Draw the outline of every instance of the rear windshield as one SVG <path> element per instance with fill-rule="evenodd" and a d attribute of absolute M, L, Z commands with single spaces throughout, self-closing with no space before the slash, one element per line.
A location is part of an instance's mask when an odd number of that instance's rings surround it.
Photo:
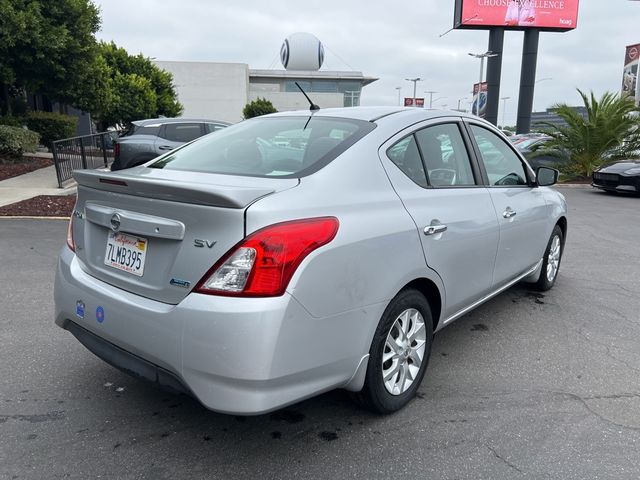
<path fill-rule="evenodd" d="M 298 177 L 313 173 L 327 164 L 365 135 L 375 128 L 374 124 L 366 121 L 329 117 L 298 116 L 294 117 L 264 117 L 248 120 L 203 137 L 162 157 L 148 166 L 154 168 L 194 171 L 210 173 L 270 177 Z"/>

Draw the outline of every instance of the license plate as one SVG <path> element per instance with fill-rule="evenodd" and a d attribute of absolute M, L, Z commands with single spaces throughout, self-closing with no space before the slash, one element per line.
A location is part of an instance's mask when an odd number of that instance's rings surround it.
<path fill-rule="evenodd" d="M 144 272 L 145 261 L 147 249 L 147 239 L 122 233 L 109 231 L 108 235 L 104 263 L 106 265 L 132 274 L 138 276 L 142 276 Z"/>

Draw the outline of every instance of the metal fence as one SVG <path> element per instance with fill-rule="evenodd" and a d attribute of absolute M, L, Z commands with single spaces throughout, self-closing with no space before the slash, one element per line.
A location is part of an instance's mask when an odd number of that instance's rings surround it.
<path fill-rule="evenodd" d="M 54 141 L 52 143 L 54 161 L 59 188 L 62 188 L 64 182 L 72 179 L 72 171 L 76 169 L 93 169 L 103 167 L 107 167 L 114 158 L 112 132 L 105 132 L 96 134 L 75 137 Z"/>

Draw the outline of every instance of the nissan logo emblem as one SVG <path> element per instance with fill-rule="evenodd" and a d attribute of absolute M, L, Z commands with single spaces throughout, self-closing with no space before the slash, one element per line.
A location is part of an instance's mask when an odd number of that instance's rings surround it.
<path fill-rule="evenodd" d="M 121 219 L 119 215 L 120 214 L 114 213 L 111 218 L 110 222 L 111 228 L 115 233 L 119 230 L 121 223 Z"/>

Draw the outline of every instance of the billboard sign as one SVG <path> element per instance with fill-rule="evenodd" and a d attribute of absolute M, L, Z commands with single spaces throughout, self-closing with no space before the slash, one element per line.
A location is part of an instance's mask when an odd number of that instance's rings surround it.
<path fill-rule="evenodd" d="M 640 62 L 640 44 L 626 46 L 625 62 L 623 74 L 622 91 L 623 94 L 627 94 L 635 99 L 636 105 L 640 105 L 640 93 L 638 90 L 640 86 L 637 81 Z"/>
<path fill-rule="evenodd" d="M 502 27 L 515 30 L 524 30 L 530 28 L 536 28 L 541 30 L 560 31 L 567 31 L 577 28 L 579 0 L 456 0 L 455 9 L 454 28 L 481 29 L 486 29 L 494 27 Z"/>
<path fill-rule="evenodd" d="M 404 100 L 404 106 L 406 107 L 410 107 L 414 106 L 420 108 L 424 108 L 424 98 L 415 98 L 415 106 L 414 103 L 414 98 L 410 97 L 405 97 Z"/>
<path fill-rule="evenodd" d="M 485 118 L 486 114 L 487 99 L 488 83 L 484 82 L 480 84 L 476 83 L 473 88 L 473 101 L 472 112 L 473 114 L 482 118 Z"/>

